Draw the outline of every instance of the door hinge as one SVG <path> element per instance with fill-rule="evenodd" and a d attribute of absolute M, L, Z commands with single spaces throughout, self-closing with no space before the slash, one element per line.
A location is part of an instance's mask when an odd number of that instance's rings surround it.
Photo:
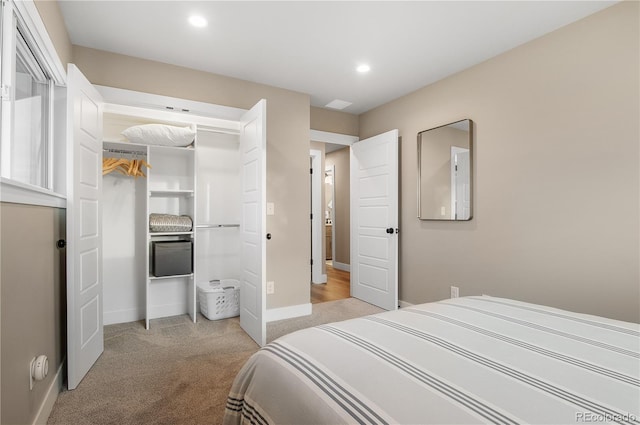
<path fill-rule="evenodd" d="M 310 265 L 313 266 L 313 259 L 310 259 Z"/>
<path fill-rule="evenodd" d="M 313 174 L 313 168 L 310 168 L 310 174 Z"/>
<path fill-rule="evenodd" d="M 0 85 L 0 99 L 3 100 L 10 100 L 10 86 L 6 85 L 2 84 L 4 85 Z"/>
<path fill-rule="evenodd" d="M 310 217 L 310 219 L 313 220 L 313 215 L 311 212 Z"/>

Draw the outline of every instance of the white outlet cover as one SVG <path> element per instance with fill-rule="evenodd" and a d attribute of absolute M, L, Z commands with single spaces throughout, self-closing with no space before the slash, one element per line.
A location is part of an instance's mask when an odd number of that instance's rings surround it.
<path fill-rule="evenodd" d="M 459 296 L 459 288 L 454 286 L 451 286 L 450 291 L 450 298 L 458 298 Z"/>

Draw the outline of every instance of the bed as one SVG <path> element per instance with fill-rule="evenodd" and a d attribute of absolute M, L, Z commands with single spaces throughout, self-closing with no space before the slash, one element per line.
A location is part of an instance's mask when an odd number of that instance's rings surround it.
<path fill-rule="evenodd" d="M 294 332 L 268 344 L 251 357 L 236 377 L 227 401 L 224 424 L 250 423 L 261 424 L 404 424 L 535 423 L 546 424 L 601 423 L 640 424 L 640 325 L 576 313 L 500 298 L 481 296 L 444 300 Z"/>

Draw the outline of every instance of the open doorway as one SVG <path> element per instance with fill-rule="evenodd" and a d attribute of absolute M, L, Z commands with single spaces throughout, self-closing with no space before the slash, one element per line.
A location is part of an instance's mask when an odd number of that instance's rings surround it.
<path fill-rule="evenodd" d="M 347 265 L 338 262 L 337 267 L 334 267 L 334 259 L 336 259 L 336 246 L 340 240 L 336 238 L 336 231 L 343 235 L 345 230 L 342 215 L 338 214 L 340 218 L 339 223 L 336 223 L 336 207 L 341 207 L 343 202 L 336 203 L 336 184 L 335 180 L 336 166 L 331 161 L 330 157 L 325 155 L 325 165 L 321 180 L 323 225 L 324 233 L 323 241 L 324 245 L 323 251 L 324 269 L 326 280 L 324 284 L 314 284 L 311 288 L 311 303 L 318 303 L 342 299 L 350 297 L 350 272 Z M 341 147 L 346 150 L 348 156 L 348 147 Z M 343 188 L 339 187 L 338 192 Z M 340 246 L 337 251 L 340 252 Z"/>
<path fill-rule="evenodd" d="M 311 189 L 312 245 L 312 257 L 311 302 L 316 303 L 341 299 L 350 297 L 350 220 L 349 209 L 350 205 L 349 190 L 349 147 L 358 137 L 329 133 L 312 131 L 311 157 L 312 167 Z"/>

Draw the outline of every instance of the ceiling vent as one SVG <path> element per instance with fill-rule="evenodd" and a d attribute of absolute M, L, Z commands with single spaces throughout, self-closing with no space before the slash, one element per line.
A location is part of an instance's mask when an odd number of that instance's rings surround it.
<path fill-rule="evenodd" d="M 351 105 L 353 103 L 342 100 L 336 99 L 332 101 L 325 105 L 326 108 L 341 110 Z"/>

